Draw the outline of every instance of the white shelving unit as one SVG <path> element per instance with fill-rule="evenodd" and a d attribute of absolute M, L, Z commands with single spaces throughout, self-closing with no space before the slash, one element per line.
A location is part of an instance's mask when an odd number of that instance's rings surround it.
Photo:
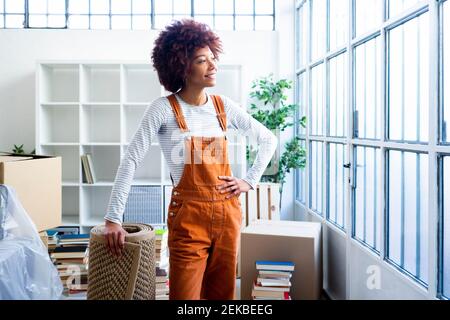
<path fill-rule="evenodd" d="M 62 207 L 63 225 L 79 225 L 83 228 L 90 228 L 103 222 L 117 169 L 148 105 L 155 99 L 170 94 L 160 85 L 156 71 L 146 62 L 112 61 L 38 61 L 36 65 L 36 153 L 41 154 L 58 155 L 62 157 Z M 164 225 L 166 220 L 165 210 L 172 185 L 169 170 L 156 138 L 150 150 L 135 175 L 133 185 L 140 186 L 153 186 L 161 188 L 161 216 L 158 225 Z M 212 94 L 223 94 L 243 104 L 242 87 L 242 67 L 238 65 L 221 65 L 217 80 L 217 86 L 207 91 Z M 231 136 L 229 152 L 234 176 L 244 176 L 246 171 L 245 148 L 245 137 Z M 97 180 L 95 184 L 83 183 L 80 155 L 91 153 Z"/>

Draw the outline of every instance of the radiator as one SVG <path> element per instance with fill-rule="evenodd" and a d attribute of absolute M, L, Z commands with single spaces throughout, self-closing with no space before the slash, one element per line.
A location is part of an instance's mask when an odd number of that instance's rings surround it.
<path fill-rule="evenodd" d="M 280 220 L 279 202 L 280 198 L 279 189 L 280 185 L 275 183 L 261 183 L 257 185 L 256 190 L 250 190 L 246 193 L 242 193 L 240 197 L 243 213 L 243 218 L 242 229 L 253 221 L 258 219 L 271 220 Z"/>

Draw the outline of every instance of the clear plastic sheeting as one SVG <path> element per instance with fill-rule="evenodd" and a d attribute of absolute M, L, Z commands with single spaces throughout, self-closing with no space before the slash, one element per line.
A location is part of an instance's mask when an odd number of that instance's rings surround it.
<path fill-rule="evenodd" d="M 0 226 L 3 238 L 0 242 L 0 300 L 37 300 L 60 299 L 63 289 L 57 270 L 50 259 L 47 249 L 42 242 L 34 224 L 19 201 L 14 190 L 10 187 L 4 185 L 0 185 Z"/>

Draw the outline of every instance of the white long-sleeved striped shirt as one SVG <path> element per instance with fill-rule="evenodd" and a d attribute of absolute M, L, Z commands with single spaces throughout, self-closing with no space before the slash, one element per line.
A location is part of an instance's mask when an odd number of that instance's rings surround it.
<path fill-rule="evenodd" d="M 144 158 L 155 136 L 158 138 L 160 146 L 174 181 L 174 186 L 178 185 L 184 166 L 184 135 L 203 136 L 223 136 L 223 132 L 220 126 L 214 106 L 207 92 L 207 101 L 204 105 L 196 106 L 185 103 L 178 94 L 175 95 L 181 107 L 189 132 L 182 133 L 176 121 L 171 105 L 166 97 L 160 97 L 153 101 L 146 110 L 142 119 L 140 125 L 120 163 L 115 179 L 105 219 L 120 224 L 122 223 L 124 211 L 134 174 Z M 250 137 L 250 141 L 255 141 L 258 147 L 258 151 L 254 163 L 243 178 L 254 190 L 277 147 L 277 138 L 273 133 L 232 100 L 225 96 L 221 95 L 224 104 L 227 121 L 227 135 L 232 132 Z"/>

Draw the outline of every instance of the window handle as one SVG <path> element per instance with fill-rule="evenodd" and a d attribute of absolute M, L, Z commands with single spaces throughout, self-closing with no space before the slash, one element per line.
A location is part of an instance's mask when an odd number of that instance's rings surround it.
<path fill-rule="evenodd" d="M 351 163 L 346 163 L 348 164 L 344 164 L 343 167 L 346 168 L 351 168 Z"/>

